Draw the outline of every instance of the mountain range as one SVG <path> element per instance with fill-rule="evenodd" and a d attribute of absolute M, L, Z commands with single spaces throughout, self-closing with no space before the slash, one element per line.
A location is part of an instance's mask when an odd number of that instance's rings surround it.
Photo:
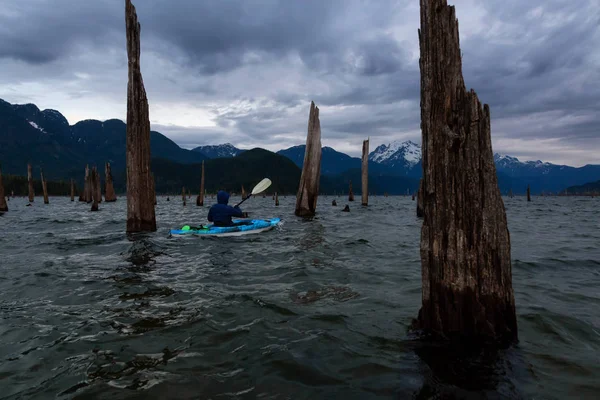
<path fill-rule="evenodd" d="M 0 100 L 0 161 L 5 172 L 9 174 L 26 175 L 26 163 L 31 162 L 34 168 L 34 175 L 39 175 L 39 168 L 43 168 L 47 179 L 65 179 L 76 178 L 81 184 L 85 165 L 98 165 L 101 170 L 104 162 L 110 162 L 116 182 L 120 176 L 124 181 L 126 124 L 117 118 L 105 121 L 87 120 L 71 125 L 61 113 L 55 110 L 41 110 L 33 104 L 17 105 Z M 277 178 L 281 190 L 288 191 L 296 185 L 304 159 L 305 145 L 294 146 L 274 153 L 260 149 L 246 150 L 237 148 L 230 143 L 197 147 L 192 150 L 183 149 L 159 132 L 151 131 L 152 169 L 157 181 L 157 190 L 175 190 L 182 185 L 195 187 L 199 163 L 206 161 L 207 174 L 209 165 L 214 166 L 212 175 L 219 175 L 219 181 L 213 184 L 236 188 L 243 184 L 248 187 L 252 183 L 245 178 L 249 167 L 244 161 L 246 157 L 256 164 L 255 170 L 267 174 L 276 172 L 269 164 L 286 165 L 282 158 L 292 161 Z M 579 168 L 536 161 L 523 162 L 512 156 L 494 154 L 500 188 L 503 193 L 524 193 L 528 184 L 533 192 L 559 192 L 570 186 L 581 185 L 600 179 L 600 165 L 589 165 Z M 396 141 L 378 146 L 369 154 L 369 168 L 370 190 L 376 193 L 402 194 L 415 191 L 422 173 L 421 146 L 411 141 Z M 361 159 L 323 146 L 321 171 L 323 176 L 321 187 L 323 191 L 347 192 L 349 181 L 355 182 L 354 191 L 359 194 Z M 219 170 L 231 172 L 220 174 Z"/>

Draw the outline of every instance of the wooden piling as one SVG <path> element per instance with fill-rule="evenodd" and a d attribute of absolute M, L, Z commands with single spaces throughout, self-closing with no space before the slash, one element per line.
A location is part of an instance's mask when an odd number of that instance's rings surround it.
<path fill-rule="evenodd" d="M 183 187 L 182 190 L 182 196 L 183 206 L 186 206 L 186 196 L 185 187 Z"/>
<path fill-rule="evenodd" d="M 279 201 L 278 194 L 276 191 L 274 196 L 275 202 L 275 206 L 279 206 Z"/>
<path fill-rule="evenodd" d="M 75 194 L 74 181 L 72 178 L 70 181 L 70 199 L 72 203 L 74 200 Z"/>
<path fill-rule="evenodd" d="M 362 206 L 368 206 L 368 168 L 369 146 L 369 139 L 363 141 L 362 152 L 362 166 L 361 171 L 362 177 L 361 175 L 362 180 L 361 201 Z"/>
<path fill-rule="evenodd" d="M 138 21 L 136 11 L 130 0 L 126 0 L 126 28 L 128 63 L 127 119 L 127 131 L 126 135 L 127 149 L 127 232 L 149 232 L 156 231 L 156 221 L 153 194 L 151 190 L 151 170 L 150 127 L 148 103 L 147 97 L 140 68 L 140 25 Z"/>
<path fill-rule="evenodd" d="M 530 186 L 529 184 L 527 187 L 527 201 L 529 202 L 531 201 Z"/>
<path fill-rule="evenodd" d="M 321 134 L 319 114 L 319 110 L 311 100 L 309 116 L 307 136 L 303 168 L 296 200 L 295 215 L 303 217 L 315 216 L 319 189 L 322 151 L 321 144 Z"/>
<path fill-rule="evenodd" d="M 94 165 L 89 176 L 89 180 L 90 184 L 89 183 L 92 198 L 92 202 L 91 211 L 98 211 L 99 208 L 98 203 L 99 203 L 98 198 L 98 194 L 101 193 L 100 188 L 98 172 L 96 167 Z"/>
<path fill-rule="evenodd" d="M 105 202 L 115 202 L 117 199 L 114 189 L 114 184 L 112 175 L 111 170 L 110 162 L 106 162 L 105 165 Z"/>
<path fill-rule="evenodd" d="M 87 204 L 88 203 L 92 202 L 92 181 L 90 172 L 89 165 L 86 164 L 85 171 L 84 193 L 84 200 Z"/>
<path fill-rule="evenodd" d="M 32 168 L 31 164 L 28 164 L 28 197 L 29 203 L 35 202 L 34 201 L 34 196 L 35 198 L 34 191 L 33 181 L 32 174 Z"/>
<path fill-rule="evenodd" d="M 40 167 L 41 184 L 42 182 L 43 198 L 44 204 L 49 204 L 49 200 L 47 190 L 47 183 L 45 179 L 43 173 L 43 171 Z"/>
<path fill-rule="evenodd" d="M 510 242 L 505 210 L 498 184 L 492 149 L 489 106 L 481 104 L 475 92 L 466 90 L 463 78 L 458 26 L 454 7 L 447 5 L 446 0 L 420 0 L 420 31 L 421 111 L 424 221 L 421 234 L 422 304 L 415 327 L 438 337 L 463 339 L 473 343 L 489 342 L 502 343 L 515 342 L 518 337 L 511 269 Z"/>
<path fill-rule="evenodd" d="M 247 196 L 244 186 L 242 184 L 241 191 L 242 200 L 246 198 Z"/>
<path fill-rule="evenodd" d="M 201 181 L 200 188 L 200 192 L 197 198 L 197 206 L 202 206 L 204 205 L 204 201 L 205 181 L 205 176 L 204 159 L 202 162 Z"/>
<path fill-rule="evenodd" d="M 352 183 L 350 180 L 349 185 L 349 194 L 348 201 L 354 202 L 354 197 L 352 185 Z"/>
<path fill-rule="evenodd" d="M 4 187 L 3 185 L 2 170 L 0 165 L 0 212 L 7 212 L 8 210 L 7 202 L 6 201 Z"/>

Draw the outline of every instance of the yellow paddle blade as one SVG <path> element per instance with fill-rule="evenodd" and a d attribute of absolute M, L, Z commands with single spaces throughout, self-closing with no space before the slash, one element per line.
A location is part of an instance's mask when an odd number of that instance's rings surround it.
<path fill-rule="evenodd" d="M 272 183 L 270 179 L 266 178 L 265 178 L 257 184 L 253 189 L 252 191 L 252 195 L 254 195 L 258 194 L 262 192 L 271 186 Z"/>

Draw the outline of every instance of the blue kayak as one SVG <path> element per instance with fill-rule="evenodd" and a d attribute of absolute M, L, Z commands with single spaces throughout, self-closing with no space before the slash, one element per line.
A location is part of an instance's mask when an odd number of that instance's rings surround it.
<path fill-rule="evenodd" d="M 171 235 L 191 235 L 214 236 L 239 236 L 256 233 L 264 232 L 272 229 L 279 224 L 281 218 L 273 218 L 263 220 L 259 219 L 245 220 L 233 220 L 234 226 L 220 227 L 214 226 L 213 224 L 197 227 L 186 225 L 179 229 L 174 229 L 170 231 Z"/>

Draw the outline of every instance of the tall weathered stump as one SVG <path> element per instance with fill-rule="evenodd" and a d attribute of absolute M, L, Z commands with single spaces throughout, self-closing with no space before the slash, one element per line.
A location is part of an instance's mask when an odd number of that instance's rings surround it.
<path fill-rule="evenodd" d="M 85 170 L 84 192 L 84 200 L 87 204 L 92 202 L 92 177 L 91 177 L 89 165 L 86 165 Z"/>
<path fill-rule="evenodd" d="M 530 185 L 528 185 L 527 188 L 527 201 L 530 202 L 531 200 Z"/>
<path fill-rule="evenodd" d="M 0 168 L 0 212 L 7 212 L 8 210 L 7 202 L 6 201 L 4 188 L 3 183 L 1 165 Z"/>
<path fill-rule="evenodd" d="M 41 170 L 40 168 L 40 174 L 42 186 L 43 194 L 43 198 L 44 204 L 49 204 L 49 201 L 47 189 L 47 182 L 44 177 L 42 168 Z"/>
<path fill-rule="evenodd" d="M 362 176 L 361 175 L 362 183 L 361 199 L 361 203 L 364 207 L 368 205 L 368 167 L 369 145 L 369 140 L 364 140 L 362 150 L 362 166 L 361 170 Z"/>
<path fill-rule="evenodd" d="M 116 195 L 114 189 L 113 177 L 112 176 L 110 163 L 106 162 L 105 165 L 105 202 L 114 202 L 117 200 Z"/>
<path fill-rule="evenodd" d="M 148 102 L 140 68 L 140 25 L 138 21 L 136 11 L 130 0 L 126 0 L 126 6 L 125 11 L 128 64 L 127 117 L 127 130 L 126 137 L 127 149 L 126 153 L 127 173 L 127 232 L 156 231 L 156 222 L 153 193 L 151 191 L 150 161 L 151 157 L 150 140 L 150 126 Z"/>
<path fill-rule="evenodd" d="M 28 164 L 28 200 L 30 203 L 35 201 L 34 200 L 35 194 L 34 195 L 34 190 L 32 174 L 32 168 L 31 164 Z"/>
<path fill-rule="evenodd" d="M 506 343 L 516 341 L 518 337 L 514 295 L 512 286 L 511 249 L 505 209 L 498 186 L 491 141 L 489 105 L 482 106 L 475 92 L 466 90 L 463 78 L 458 26 L 454 7 L 448 6 L 445 0 L 420 0 L 421 27 L 419 31 L 421 84 L 421 120 L 423 151 L 423 193 L 424 219 L 421 236 L 422 290 L 422 306 L 415 326 L 436 336 L 465 339 L 475 342 L 486 341 Z"/>
<path fill-rule="evenodd" d="M 315 216 L 319 189 L 322 150 L 321 145 L 321 133 L 318 107 L 311 101 L 304 161 L 296 202 L 295 215 L 303 217 Z"/>
<path fill-rule="evenodd" d="M 186 206 L 186 196 L 185 187 L 183 187 L 182 190 L 182 196 L 183 206 Z"/>
<path fill-rule="evenodd" d="M 279 201 L 278 194 L 276 191 L 274 196 L 275 200 L 275 206 L 279 206 Z"/>
<path fill-rule="evenodd" d="M 203 206 L 204 204 L 204 196 L 205 176 L 204 161 L 202 161 L 202 170 L 201 177 L 200 192 L 197 198 L 197 206 Z"/>
<path fill-rule="evenodd" d="M 91 211 L 98 211 L 99 207 L 98 206 L 99 201 L 98 200 L 98 194 L 100 193 L 99 184 L 99 178 L 96 167 L 93 167 L 89 176 L 90 187 L 91 189 L 92 202 Z"/>
<path fill-rule="evenodd" d="M 70 181 L 70 199 L 73 203 L 74 200 L 75 194 L 74 180 L 72 178 Z"/>
<path fill-rule="evenodd" d="M 245 199 L 247 196 L 244 186 L 242 185 L 241 189 L 241 193 L 242 199 Z"/>

